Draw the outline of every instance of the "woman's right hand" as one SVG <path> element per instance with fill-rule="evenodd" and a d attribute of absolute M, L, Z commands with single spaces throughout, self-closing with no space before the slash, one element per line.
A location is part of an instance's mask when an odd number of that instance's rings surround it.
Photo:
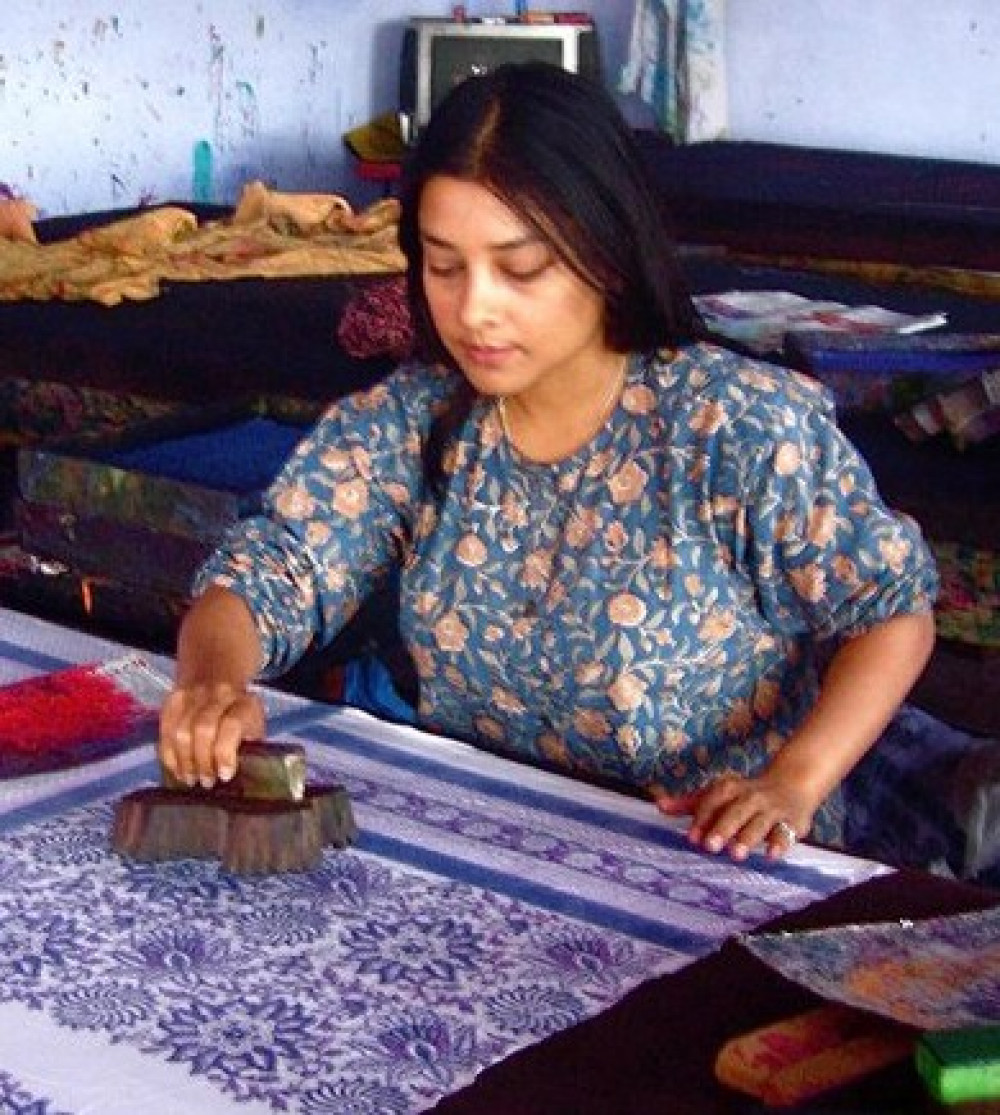
<path fill-rule="evenodd" d="M 210 788 L 217 780 L 230 781 L 236 773 L 239 747 L 244 740 L 266 738 L 266 716 L 262 700 L 247 689 L 226 683 L 180 685 L 173 689 L 164 702 L 160 715 L 159 756 L 162 765 L 184 785 Z"/>
<path fill-rule="evenodd" d="M 185 785 L 209 788 L 218 780 L 228 781 L 236 774 L 239 746 L 245 740 L 266 738 L 266 717 L 262 701 L 249 689 L 261 659 L 260 643 L 253 617 L 244 599 L 228 589 L 213 585 L 194 601 L 182 621 L 179 634 L 175 685 L 161 709 L 158 753 L 163 767 Z"/>

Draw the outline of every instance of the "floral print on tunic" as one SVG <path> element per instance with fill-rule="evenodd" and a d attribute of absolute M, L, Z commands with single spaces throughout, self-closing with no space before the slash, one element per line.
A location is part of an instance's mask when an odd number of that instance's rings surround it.
<path fill-rule="evenodd" d="M 553 465 L 530 462 L 508 443 L 491 400 L 479 400 L 447 456 L 448 490 L 439 507 L 425 488 L 421 453 L 431 421 L 456 383 L 453 373 L 416 364 L 405 366 L 369 391 L 334 403 L 294 454 L 268 494 L 270 515 L 242 522 L 200 574 L 199 583 L 220 582 L 243 594 L 255 614 L 265 648 L 265 676 L 283 672 L 312 645 L 329 642 L 375 583 L 396 569 L 401 585 L 400 628 L 419 675 L 418 723 L 428 729 L 579 774 L 644 786 L 657 781 L 672 790 L 691 789 L 721 771 L 753 772 L 761 767 L 801 721 L 818 694 L 817 644 L 868 629 L 893 615 L 931 610 L 937 586 L 936 569 L 915 522 L 886 508 L 864 461 L 835 425 L 832 402 L 822 387 L 807 377 L 706 344 L 632 358 L 620 403 L 603 429 L 581 451 Z M 813 831 L 835 839 L 835 805 L 832 801 Z"/>

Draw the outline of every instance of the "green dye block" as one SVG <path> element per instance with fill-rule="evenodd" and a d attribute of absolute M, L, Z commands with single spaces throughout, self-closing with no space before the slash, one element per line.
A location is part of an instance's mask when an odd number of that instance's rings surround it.
<path fill-rule="evenodd" d="M 941 1104 L 952 1105 L 1000 1098 L 1000 1025 L 986 1025 L 950 1030 L 930 1031 L 922 1035 L 916 1047 L 916 1069 L 929 1093 Z"/>

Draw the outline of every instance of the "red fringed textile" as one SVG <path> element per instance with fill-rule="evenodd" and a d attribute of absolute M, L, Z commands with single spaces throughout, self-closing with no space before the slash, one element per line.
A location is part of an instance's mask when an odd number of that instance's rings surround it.
<path fill-rule="evenodd" d="M 0 689 L 0 778 L 18 777 L 76 766 L 119 752 L 135 744 L 137 729 L 152 730 L 156 722 L 156 712 L 118 684 L 114 678 L 93 665 L 84 665 L 16 682 Z"/>

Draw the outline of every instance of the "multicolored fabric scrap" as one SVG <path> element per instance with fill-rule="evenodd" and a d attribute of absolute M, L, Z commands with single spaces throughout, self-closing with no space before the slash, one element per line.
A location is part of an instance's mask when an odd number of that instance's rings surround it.
<path fill-rule="evenodd" d="M 768 933 L 744 937 L 744 943 L 751 953 L 783 974 L 829 1000 L 871 1011 L 922 1030 L 949 1029 L 995 1022 L 1000 1012 L 1000 906 L 988 910 L 915 921 L 853 925 L 795 933 Z"/>

